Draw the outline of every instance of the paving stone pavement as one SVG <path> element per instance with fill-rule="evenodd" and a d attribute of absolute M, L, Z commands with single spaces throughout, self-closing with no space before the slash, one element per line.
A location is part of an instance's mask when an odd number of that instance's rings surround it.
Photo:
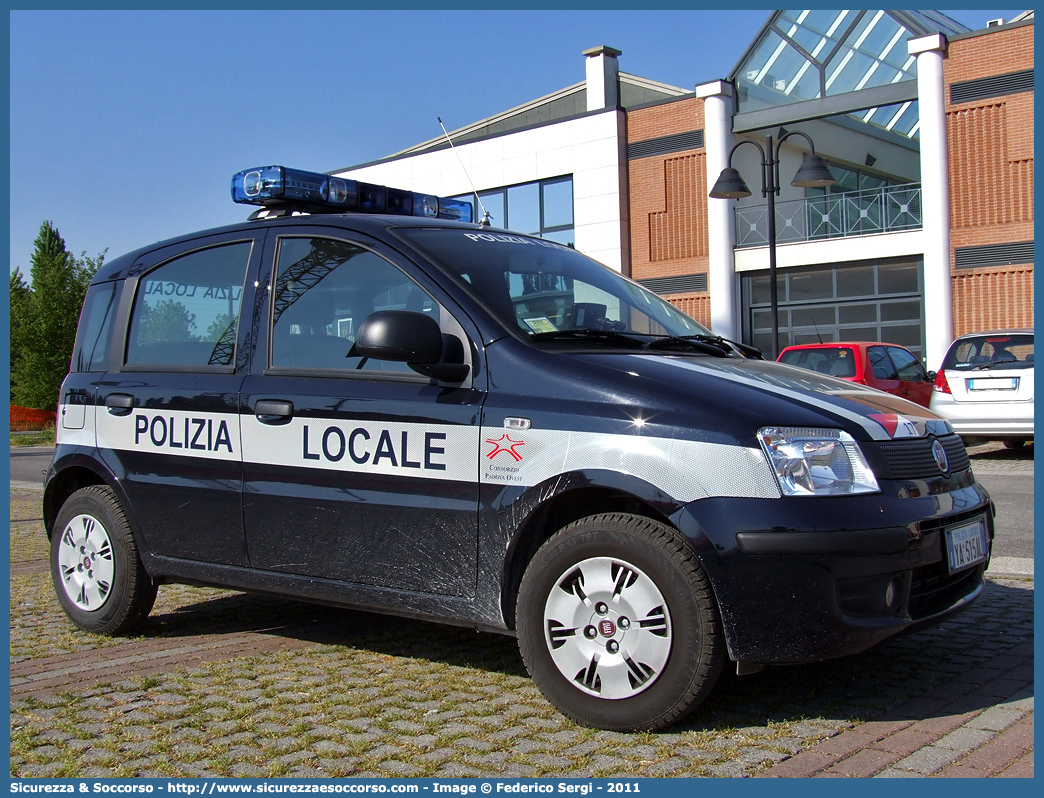
<path fill-rule="evenodd" d="M 749 677 L 726 676 L 710 699 L 689 720 L 657 734 L 618 734 L 579 727 L 552 710 L 526 675 L 513 638 L 224 590 L 169 585 L 161 588 L 156 608 L 139 636 L 113 640 L 79 632 L 66 620 L 51 592 L 37 491 L 11 490 L 11 769 L 15 777 L 182 777 L 383 776 L 387 777 L 930 776 L 1033 776 L 1033 579 L 993 575 L 978 603 L 946 623 L 888 641 L 867 653 L 832 662 L 773 668 Z"/>

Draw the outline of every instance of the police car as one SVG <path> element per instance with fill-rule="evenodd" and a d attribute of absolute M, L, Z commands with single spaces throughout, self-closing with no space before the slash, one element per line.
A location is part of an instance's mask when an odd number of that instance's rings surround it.
<path fill-rule="evenodd" d="M 165 241 L 108 262 L 94 278 L 85 300 L 70 374 L 62 387 L 56 453 L 45 480 L 44 509 L 56 595 L 73 623 L 92 632 L 122 634 L 144 621 L 163 582 L 216 585 L 516 634 L 526 666 L 551 703 L 580 723 L 611 729 L 655 729 L 675 722 L 705 699 L 725 665 L 747 674 L 771 663 L 798 663 L 856 653 L 896 633 L 955 612 L 980 594 L 993 540 L 993 504 L 973 475 L 964 445 L 945 420 L 895 396 L 758 358 L 756 350 L 717 337 L 659 297 L 564 245 L 474 223 L 470 204 L 279 167 L 263 167 L 233 177 L 233 199 L 260 207 L 247 222 Z"/>

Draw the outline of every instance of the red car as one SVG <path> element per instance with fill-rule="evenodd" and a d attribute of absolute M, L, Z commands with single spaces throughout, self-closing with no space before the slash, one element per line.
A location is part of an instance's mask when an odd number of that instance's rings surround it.
<path fill-rule="evenodd" d="M 844 379 L 888 392 L 927 407 L 931 397 L 934 377 L 908 349 L 892 344 L 873 342 L 830 342 L 819 344 L 805 344 L 788 347 L 781 352 L 777 361 Z"/>

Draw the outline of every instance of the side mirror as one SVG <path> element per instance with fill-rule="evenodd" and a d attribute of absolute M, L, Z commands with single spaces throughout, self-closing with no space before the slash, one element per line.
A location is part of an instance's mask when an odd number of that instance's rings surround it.
<path fill-rule="evenodd" d="M 927 382 L 934 383 L 937 377 L 937 371 L 927 371 Z"/>
<path fill-rule="evenodd" d="M 414 370 L 423 375 L 450 382 L 461 382 L 471 370 L 463 361 L 463 350 L 458 339 L 448 335 L 444 336 L 437 322 L 431 317 L 419 312 L 402 310 L 374 311 L 360 326 L 354 349 L 355 354 L 370 358 L 406 363 Z M 452 342 L 447 347 L 447 338 Z"/>

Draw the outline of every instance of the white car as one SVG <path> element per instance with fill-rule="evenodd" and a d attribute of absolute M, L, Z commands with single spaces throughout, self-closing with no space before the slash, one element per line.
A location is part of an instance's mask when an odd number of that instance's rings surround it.
<path fill-rule="evenodd" d="M 1011 449 L 1033 441 L 1034 409 L 1034 361 L 1032 328 L 966 334 L 958 337 L 951 345 L 937 374 L 930 402 L 930 410 L 947 419 L 968 445 L 976 442 L 999 440 Z"/>

